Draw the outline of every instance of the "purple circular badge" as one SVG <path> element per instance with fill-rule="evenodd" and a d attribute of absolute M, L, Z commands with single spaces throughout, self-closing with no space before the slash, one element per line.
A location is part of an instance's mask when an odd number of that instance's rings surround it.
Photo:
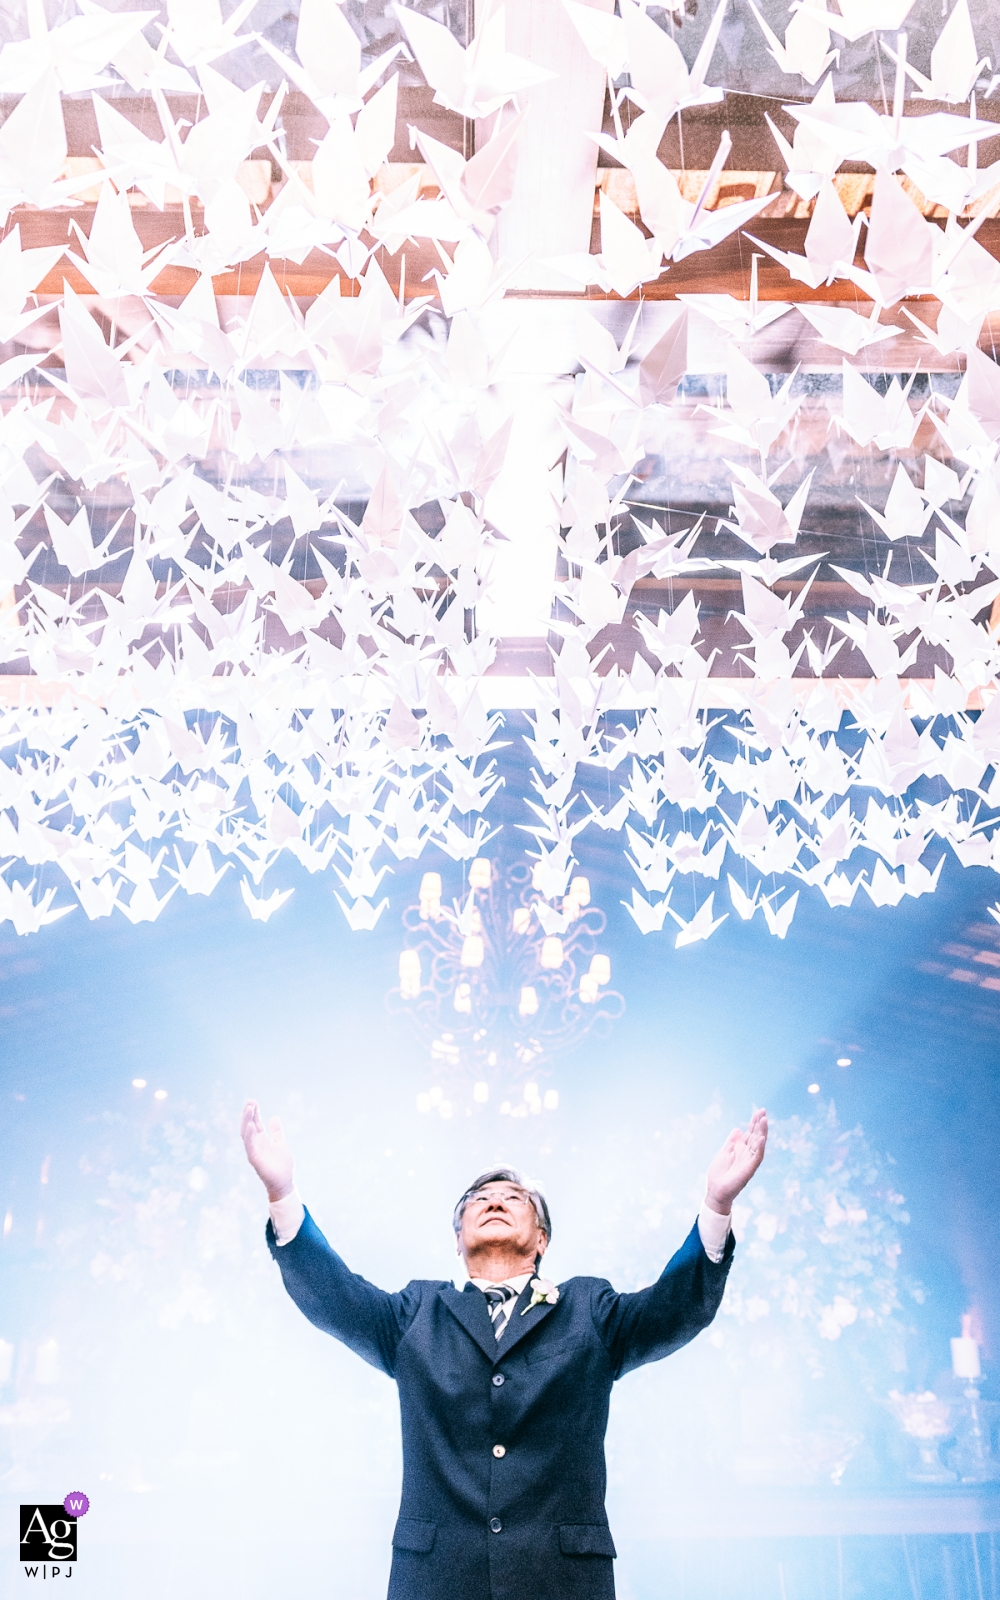
<path fill-rule="evenodd" d="M 81 1491 L 71 1491 L 64 1499 L 63 1506 L 67 1514 L 75 1518 L 81 1517 L 87 1513 L 90 1507 L 89 1497 Z"/>

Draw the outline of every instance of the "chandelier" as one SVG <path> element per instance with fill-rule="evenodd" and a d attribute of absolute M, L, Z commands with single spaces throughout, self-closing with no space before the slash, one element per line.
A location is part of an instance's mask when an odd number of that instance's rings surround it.
<path fill-rule="evenodd" d="M 604 913 L 592 904 L 589 879 L 575 876 L 556 904 L 536 887 L 540 872 L 522 861 L 502 869 L 481 856 L 470 863 L 467 894 L 445 905 L 441 874 L 429 871 L 422 876 L 418 903 L 404 911 L 405 944 L 399 958 L 399 984 L 386 999 L 391 1013 L 404 1016 L 427 1043 L 437 1077 L 452 1081 L 474 1077 L 473 1101 L 488 1102 L 491 1081 L 504 1089 L 547 1068 L 553 1057 L 572 1048 L 590 1033 L 603 1039 L 624 1010 L 624 997 L 610 988 L 611 958 L 596 946 L 607 925 Z M 551 1088 L 542 1097 L 536 1084 L 526 1082 L 518 1112 L 557 1108 L 559 1094 Z M 450 1106 L 439 1086 L 419 1099 L 420 1109 Z M 500 1109 L 512 1110 L 509 1100 Z"/>

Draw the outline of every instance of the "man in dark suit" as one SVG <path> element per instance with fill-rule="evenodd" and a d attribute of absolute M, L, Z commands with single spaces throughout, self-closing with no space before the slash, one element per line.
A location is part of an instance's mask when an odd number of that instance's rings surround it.
<path fill-rule="evenodd" d="M 326 1241 L 294 1190 L 292 1157 L 276 1117 L 266 1130 L 255 1101 L 244 1109 L 242 1132 L 249 1160 L 267 1188 L 272 1210 L 266 1240 L 290 1295 L 308 1318 L 396 1381 L 400 1397 L 404 1468 L 401 1508 L 394 1535 L 389 1600 L 614 1600 L 613 1543 L 606 1515 L 604 1443 L 612 1382 L 635 1368 L 673 1352 L 710 1323 L 719 1307 L 733 1254 L 730 1206 L 762 1161 L 767 1135 L 766 1112 L 756 1111 L 745 1133 L 735 1128 L 709 1169 L 706 1201 L 690 1234 L 655 1284 L 636 1293 L 619 1294 L 605 1280 L 579 1277 L 557 1287 L 537 1274 L 552 1231 L 544 1197 L 507 1167 L 485 1172 L 460 1198 L 452 1222 L 470 1280 L 461 1292 L 450 1282 L 414 1280 L 398 1293 L 386 1293 L 350 1271 Z"/>

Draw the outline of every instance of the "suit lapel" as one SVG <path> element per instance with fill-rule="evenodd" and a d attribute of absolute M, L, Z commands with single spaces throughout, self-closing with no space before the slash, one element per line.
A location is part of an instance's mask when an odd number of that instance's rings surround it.
<path fill-rule="evenodd" d="M 506 1355 L 526 1334 L 534 1329 L 556 1306 L 544 1301 L 529 1309 L 532 1295 L 530 1280 L 518 1298 L 501 1339 L 497 1342 L 495 1359 L 499 1359 Z"/>
<path fill-rule="evenodd" d="M 481 1291 L 471 1284 L 462 1293 L 450 1285 L 442 1291 L 442 1298 L 448 1309 L 480 1347 L 491 1363 L 497 1361 L 499 1349 L 485 1299 Z"/>

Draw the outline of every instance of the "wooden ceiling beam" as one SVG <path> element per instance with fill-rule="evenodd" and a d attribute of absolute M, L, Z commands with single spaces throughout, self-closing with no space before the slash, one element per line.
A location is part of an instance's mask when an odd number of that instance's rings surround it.
<path fill-rule="evenodd" d="M 751 262 L 754 246 L 739 232 L 712 249 L 689 256 L 625 299 L 670 300 L 687 293 L 725 293 L 743 301 L 749 299 Z M 281 288 L 296 297 L 313 298 L 339 277 L 343 295 L 357 294 L 361 288 L 326 253 L 314 249 L 301 264 L 273 258 L 270 266 Z M 12 213 L 7 227 L 20 226 L 22 248 L 70 242 L 70 216 L 87 232 L 93 217 L 93 206 L 81 206 L 69 211 L 19 207 Z M 760 262 L 758 292 L 761 299 L 835 302 L 866 301 L 864 294 L 846 279 L 813 290 L 793 279 L 783 267 L 766 258 Z M 440 253 L 432 241 L 409 242 L 394 257 L 381 247 L 374 255 L 393 289 L 398 292 L 402 259 L 406 259 L 405 295 L 408 300 L 435 292 L 433 284 L 425 281 L 431 270 L 442 266 Z M 183 235 L 180 208 L 165 208 L 162 213 L 151 208 L 138 210 L 132 215 L 144 250 Z M 752 229 L 759 238 L 781 250 L 802 253 L 808 220 L 794 217 L 758 218 Z M 213 278 L 216 296 L 252 296 L 260 283 L 266 259 L 263 253 Z M 77 268 L 65 258 L 38 284 L 37 294 L 61 295 L 64 280 L 80 295 L 95 292 Z M 187 267 L 167 266 L 152 283 L 153 293 L 166 298 L 182 298 L 194 285 L 197 274 Z M 509 291 L 510 295 L 603 301 L 621 298 L 595 289 L 577 292 Z M 976 238 L 987 251 L 1000 261 L 1000 219 L 990 218 L 981 225 Z"/>

